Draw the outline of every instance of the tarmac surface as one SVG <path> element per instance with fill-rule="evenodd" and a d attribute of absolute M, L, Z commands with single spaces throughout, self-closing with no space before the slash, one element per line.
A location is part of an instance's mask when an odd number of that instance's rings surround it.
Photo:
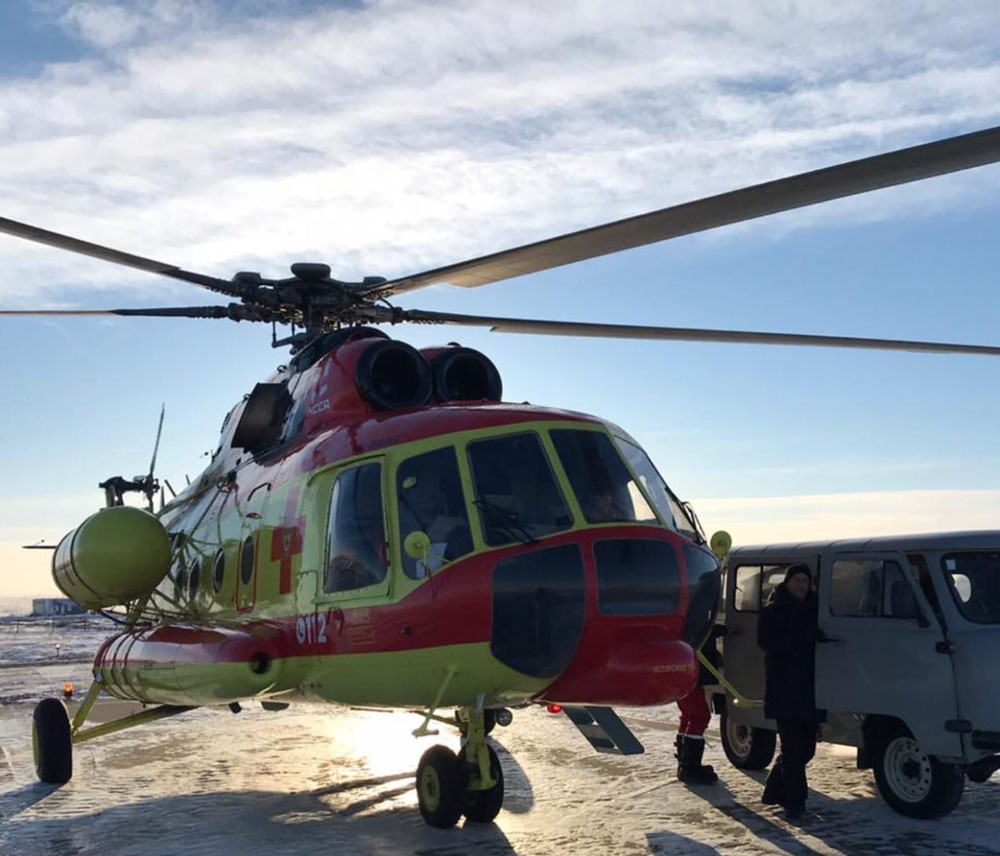
<path fill-rule="evenodd" d="M 722 776 L 719 785 L 688 788 L 676 780 L 673 753 L 677 708 L 619 710 L 646 748 L 644 755 L 626 757 L 597 754 L 565 717 L 534 708 L 516 711 L 512 726 L 495 730 L 492 740 L 505 772 L 505 807 L 493 825 L 465 824 L 444 832 L 425 826 L 417 809 L 412 773 L 422 752 L 437 741 L 457 748 L 457 734 L 444 726 L 439 737 L 413 738 L 419 719 L 411 714 L 300 706 L 273 713 L 249 703 L 235 716 L 227 708 L 198 710 L 77 746 L 73 781 L 57 789 L 34 781 L 29 722 L 33 703 L 71 680 L 82 692 L 87 686 L 88 664 L 64 662 L 53 665 L 28 664 L 0 669 L 0 854 L 70 856 L 89 854 L 261 854 L 266 853 L 407 854 L 457 856 L 464 854 L 678 854 L 682 856 L 785 854 L 792 856 L 983 856 L 1000 853 L 1000 776 L 982 785 L 967 783 L 964 800 L 950 816 L 936 821 L 914 821 L 896 814 L 879 799 L 870 772 L 856 770 L 852 750 L 823 745 L 809 770 L 811 793 L 806 818 L 794 825 L 785 821 L 780 810 L 760 805 L 762 773 L 744 773 L 727 765 L 716 731 L 710 731 L 707 758 Z"/>

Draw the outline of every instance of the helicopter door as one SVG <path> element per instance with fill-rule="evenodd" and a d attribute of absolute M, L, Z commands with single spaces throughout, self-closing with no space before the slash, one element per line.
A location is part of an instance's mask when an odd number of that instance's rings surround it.
<path fill-rule="evenodd" d="M 819 600 L 819 626 L 823 633 L 816 647 L 816 699 L 818 707 L 834 713 L 879 714 L 900 718 L 911 729 L 922 750 L 934 755 L 959 756 L 963 753 L 959 737 L 945 726 L 958 717 L 952 661 L 940 644 L 945 640 L 940 626 L 926 602 L 906 557 L 900 552 L 867 552 L 861 553 L 836 552 L 824 555 Z"/>
<path fill-rule="evenodd" d="M 389 586 L 389 555 L 383 485 L 383 460 L 374 459 L 337 471 L 330 492 L 325 564 L 318 582 L 317 601 L 336 601 L 371 598 L 386 594 Z"/>
<path fill-rule="evenodd" d="M 269 482 L 256 486 L 250 493 L 242 508 L 241 546 L 238 572 L 236 581 L 237 591 L 236 599 L 237 611 L 248 611 L 252 609 L 256 601 L 258 552 L 260 545 L 260 531 L 264 508 L 271 486 Z"/>

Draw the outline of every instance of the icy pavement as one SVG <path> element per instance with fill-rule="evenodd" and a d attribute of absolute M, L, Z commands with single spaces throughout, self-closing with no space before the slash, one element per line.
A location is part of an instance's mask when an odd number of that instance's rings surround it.
<path fill-rule="evenodd" d="M 508 787 L 505 806 L 495 824 L 442 831 L 425 826 L 417 809 L 412 776 L 420 754 L 436 741 L 458 746 L 454 732 L 415 740 L 409 733 L 420 722 L 415 716 L 306 706 L 270 713 L 248 703 L 237 716 L 224 709 L 203 709 L 78 746 L 73 780 L 61 789 L 35 783 L 30 747 L 30 702 L 18 700 L 0 707 L 0 854 L 236 854 L 311 853 L 458 856 L 465 854 L 626 854 L 846 856 L 982 856 L 1000 853 L 1000 782 L 967 786 L 965 798 L 953 815 L 939 821 L 912 821 L 896 815 L 875 795 L 870 772 L 857 771 L 849 751 L 825 746 L 810 769 L 809 815 L 796 827 L 759 802 L 761 774 L 747 775 L 727 765 L 716 733 L 706 755 L 723 777 L 719 785 L 692 789 L 675 781 L 673 755 L 676 707 L 621 711 L 646 747 L 646 755 L 626 758 L 596 754 L 565 717 L 534 709 L 516 711 L 513 725 L 493 732 Z M 0 696 L 32 690 L 37 696 L 57 690 L 68 676 L 82 688 L 85 665 L 0 669 Z"/>

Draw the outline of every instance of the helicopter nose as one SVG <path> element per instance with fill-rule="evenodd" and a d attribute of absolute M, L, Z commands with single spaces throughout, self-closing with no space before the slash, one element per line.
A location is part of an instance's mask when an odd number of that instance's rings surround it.
<path fill-rule="evenodd" d="M 684 697 L 695 687 L 698 677 L 696 654 L 685 642 L 657 633 L 654 627 L 633 626 L 626 628 L 605 627 L 602 632 L 589 632 L 568 669 L 540 695 L 539 701 L 560 704 L 621 705 L 642 706 L 667 704 Z"/>
<path fill-rule="evenodd" d="M 525 674 L 553 681 L 540 699 L 560 703 L 652 705 L 671 702 L 688 694 L 698 679 L 696 655 L 685 639 L 685 614 L 682 579 L 687 562 L 684 545 L 673 532 L 634 528 L 578 532 L 559 545 L 522 552 L 497 564 L 493 576 L 493 613 L 491 649 L 496 659 Z"/>

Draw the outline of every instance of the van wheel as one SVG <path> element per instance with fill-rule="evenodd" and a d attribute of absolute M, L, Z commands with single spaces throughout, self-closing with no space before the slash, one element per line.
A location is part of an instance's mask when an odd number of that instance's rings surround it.
<path fill-rule="evenodd" d="M 761 770 L 766 768 L 771 762 L 775 753 L 776 736 L 773 731 L 734 722 L 729 716 L 727 710 L 723 710 L 720 717 L 720 727 L 723 748 L 727 758 L 735 768 L 747 770 Z"/>
<path fill-rule="evenodd" d="M 45 698 L 35 706 L 33 714 L 32 731 L 33 754 L 37 777 L 43 782 L 53 784 L 64 784 L 72 778 L 72 739 L 70 722 L 66 708 L 61 700 L 54 698 Z"/>
<path fill-rule="evenodd" d="M 874 775 L 879 792 L 887 804 L 900 814 L 918 818 L 936 818 L 950 813 L 958 804 L 964 791 L 965 775 L 961 765 L 942 762 L 922 751 L 909 730 L 899 729 L 888 736 L 878 751 L 874 766 Z"/>

